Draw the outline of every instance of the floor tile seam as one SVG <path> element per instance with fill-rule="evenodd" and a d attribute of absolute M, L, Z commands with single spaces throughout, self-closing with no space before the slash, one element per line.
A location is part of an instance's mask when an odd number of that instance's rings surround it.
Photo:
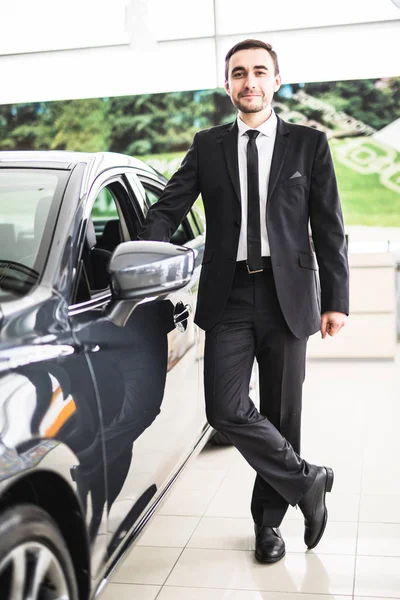
<path fill-rule="evenodd" d="M 175 518 L 190 519 L 200 519 L 202 515 L 196 514 L 197 515 L 181 514 L 163 514 L 156 512 L 154 516 L 154 518 L 159 517 L 171 518 L 171 517 Z"/>
<path fill-rule="evenodd" d="M 157 516 L 170 517 L 184 517 L 195 518 L 199 518 L 201 519 L 203 515 L 197 514 L 183 514 L 167 513 L 163 513 L 159 512 L 161 513 L 157 513 Z"/>
<path fill-rule="evenodd" d="M 175 561 L 169 570 L 163 582 L 160 584 L 158 584 L 162 586 L 161 587 L 156 596 L 155 599 L 158 597 L 162 590 L 167 580 L 171 574 L 180 558 L 181 557 L 184 550 L 184 548 L 181 549 L 179 546 L 178 550 L 179 548 L 181 551 L 177 557 Z"/>
<path fill-rule="evenodd" d="M 386 522 L 388 521 L 365 521 L 361 520 L 358 522 L 362 525 L 367 524 L 387 525 L 389 526 L 394 525 L 400 525 L 400 521 Z"/>
<path fill-rule="evenodd" d="M 234 519 L 238 521 L 241 520 L 247 519 L 250 517 L 241 517 L 233 515 L 228 517 L 223 515 L 204 515 L 204 519 Z M 349 521 L 344 521 L 341 519 L 333 519 L 329 518 L 329 523 L 343 523 L 347 525 L 357 525 L 358 521 L 353 520 Z M 380 521 L 361 521 L 361 524 L 382 525 L 400 525 L 400 523 L 387 523 Z M 296 523 L 301 522 L 301 517 L 294 517 L 292 518 L 286 517 L 285 523 Z M 179 517 L 180 516 L 186 517 L 192 515 L 167 515 L 172 517 L 175 516 Z M 197 514 L 192 516 L 198 516 Z"/>
<path fill-rule="evenodd" d="M 187 590 L 188 589 L 207 591 L 248 592 L 272 593 L 282 595 L 293 594 L 307 596 L 326 596 L 327 600 L 332 597 L 332 594 L 327 594 L 319 592 L 287 591 L 255 588 L 238 588 L 216 587 L 202 587 L 190 585 L 174 584 L 165 584 L 162 588 L 178 588 Z M 335 597 L 344 598 L 353 600 L 353 594 L 335 594 Z M 385 600 L 398 600 L 398 597 L 385 597 Z M 374 597 L 362 597 L 363 599 L 368 600 L 368 598 L 376 598 Z"/>
<path fill-rule="evenodd" d="M 395 555 L 383 554 L 370 554 L 362 553 L 358 553 L 357 552 L 356 557 L 362 557 L 381 558 L 395 558 L 400 559 L 400 554 Z"/>
<path fill-rule="evenodd" d="M 128 586 L 126 585 L 133 586 L 142 586 L 155 587 L 159 587 L 162 585 L 160 584 L 148 583 L 142 582 L 144 583 L 137 583 L 129 582 L 131 583 L 114 581 L 109 581 L 107 585 L 104 588 L 104 590 L 107 590 L 108 585 L 121 585 Z M 101 599 L 101 596 L 98 597 Z"/>
<path fill-rule="evenodd" d="M 341 551 L 333 552 L 319 552 L 321 553 L 308 554 L 306 550 L 286 550 L 286 555 L 300 555 L 298 554 L 309 556 L 342 556 L 351 557 L 355 556 L 355 552 L 345 552 Z M 192 550 L 211 550 L 232 551 L 254 553 L 254 548 L 250 550 L 247 549 L 237 548 L 205 547 L 197 546 L 187 546 L 187 549 Z M 384 556 L 364 555 L 376 558 L 385 558 Z M 400 556 L 396 556 L 394 557 L 386 557 L 389 558 L 400 558 Z"/>
<path fill-rule="evenodd" d="M 145 548 L 186 549 L 191 550 L 209 550 L 207 551 L 216 550 L 238 552 L 244 552 L 253 553 L 255 549 L 232 548 L 228 548 L 209 546 L 178 546 L 156 545 L 158 546 L 150 545 L 139 545 L 136 547 Z M 355 556 L 355 552 L 348 552 L 339 551 L 335 552 L 322 552 L 309 555 L 322 556 Z M 365 555 L 358 555 L 363 556 L 377 558 L 400 558 L 400 556 L 372 555 L 369 554 Z M 290 550 L 291 551 L 286 550 L 286 555 L 290 555 L 307 554 L 307 550 L 302 551 Z"/>
<path fill-rule="evenodd" d="M 205 515 L 204 518 L 213 519 L 227 519 L 244 520 L 248 520 L 252 521 L 252 517 L 233 516 L 211 515 Z M 329 523 L 335 522 L 333 523 L 353 524 L 357 524 L 358 522 L 357 520 L 353 520 L 345 521 L 338 519 L 333 519 L 329 518 Z M 285 523 L 290 522 L 302 522 L 302 517 L 290 518 L 286 517 Z M 372 522 L 370 523 L 383 524 L 387 524 L 382 522 L 376 521 L 378 522 Z M 390 525 L 393 524 L 398 524 L 396 523 L 386 523 Z M 186 514 L 182 516 L 187 516 Z"/>
<path fill-rule="evenodd" d="M 207 551 L 214 550 L 218 550 L 222 552 L 239 552 L 251 554 L 254 554 L 254 549 L 248 549 L 212 547 L 206 547 L 178 546 L 163 546 L 145 545 L 141 545 L 140 548 L 158 548 L 187 550 L 203 550 Z M 354 552 L 347 554 L 343 554 L 343 552 L 335 552 L 313 553 L 306 550 L 302 551 L 294 551 L 286 551 L 286 555 L 295 555 L 304 554 L 308 556 L 324 557 L 329 556 L 342 556 L 349 557 L 354 556 Z M 374 555 L 366 555 L 364 556 L 375 558 L 381 558 Z M 384 558 L 400 558 L 400 556 L 396 556 L 394 557 L 381 557 Z"/>
<path fill-rule="evenodd" d="M 221 481 L 212 497 L 210 499 L 206 507 L 200 517 L 199 521 L 196 526 L 186 543 L 184 548 L 186 548 L 188 543 L 189 543 L 200 524 L 206 513 L 209 507 L 219 491 L 223 483 L 228 475 L 228 473 L 226 473 L 224 477 L 221 480 Z"/>
<path fill-rule="evenodd" d="M 196 519 L 197 521 L 195 528 L 185 544 L 182 546 L 183 545 L 175 546 L 177 545 L 157 544 L 158 545 L 151 544 L 147 544 L 137 543 L 136 545 L 140 547 L 144 547 L 171 548 L 185 548 L 187 543 L 191 538 L 194 532 L 197 528 L 201 521 L 202 517 L 198 515 L 194 516 L 180 515 L 177 517 L 185 518 Z M 170 515 L 159 515 L 157 516 L 169 518 L 172 516 Z"/>
<path fill-rule="evenodd" d="M 356 598 L 362 598 L 362 600 L 376 600 L 377 596 L 376 595 L 372 596 L 364 596 L 359 594 L 353 597 Z M 400 596 L 384 596 L 386 597 L 382 597 L 382 600 L 400 600 Z"/>
<path fill-rule="evenodd" d="M 161 586 L 154 599 L 155 600 L 157 600 L 159 597 L 164 587 L 164 585 L 161 585 Z"/>
<path fill-rule="evenodd" d="M 271 593 L 271 591 L 277 594 L 286 595 L 289 593 L 284 591 L 268 590 L 258 590 L 243 588 L 233 588 L 225 587 L 221 588 L 209 587 L 202 587 L 190 585 L 174 584 L 165 584 L 164 588 L 174 588 L 191 589 L 205 591 L 218 591 L 222 590 L 230 592 L 242 591 L 247 592 L 251 592 L 258 591 L 262 593 Z M 317 592 L 305 592 L 299 591 L 301 592 L 288 592 L 294 594 L 301 594 L 307 596 L 326 596 L 327 599 L 331 598 L 333 594 L 328 594 Z M 351 594 L 336 594 L 334 595 L 340 598 L 351 598 Z M 397 597 L 389 597 L 384 600 L 397 600 Z M 374 598 L 372 597 L 364 597 L 368 600 L 368 598 Z"/>

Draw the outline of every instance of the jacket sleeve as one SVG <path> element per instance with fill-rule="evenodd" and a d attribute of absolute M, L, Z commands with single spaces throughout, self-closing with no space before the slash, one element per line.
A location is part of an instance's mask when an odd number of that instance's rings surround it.
<path fill-rule="evenodd" d="M 192 144 L 182 162 L 181 166 L 171 178 L 159 199 L 148 211 L 143 227 L 138 236 L 140 240 L 168 241 L 168 242 L 187 214 L 200 193 L 198 178 L 198 158 L 197 153 L 198 139 L 198 135 L 196 132 Z"/>
<path fill-rule="evenodd" d="M 349 314 L 349 272 L 347 251 L 342 213 L 333 163 L 326 135 L 322 133 L 319 138 L 313 164 L 309 202 L 309 213 L 313 240 L 319 268 L 321 291 L 321 313 L 329 311 L 335 311 Z"/>

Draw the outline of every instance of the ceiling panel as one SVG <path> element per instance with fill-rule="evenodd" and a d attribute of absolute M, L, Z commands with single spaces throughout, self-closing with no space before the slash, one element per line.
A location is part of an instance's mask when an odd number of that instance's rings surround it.
<path fill-rule="evenodd" d="M 61 4 L 53 0 L 20 0 L 15 2 L 3 0 L 0 10 L 1 33 L 0 40 L 0 55 L 49 51 L 64 49 L 80 48 L 124 44 L 129 42 L 130 36 L 126 29 L 126 14 L 127 0 L 113 0 L 102 4 L 100 10 L 98 0 L 70 0 L 66 3 Z"/>
<path fill-rule="evenodd" d="M 391 0 L 337 0 L 331 1 L 323 0 L 279 0 L 279 2 L 273 2 L 266 0 L 251 0 L 251 9 L 246 9 L 248 4 L 243 5 L 243 0 L 216 0 L 216 25 L 217 33 L 221 35 L 251 33 L 255 31 L 272 31 L 303 28 L 319 27 L 343 24 L 362 23 L 387 20 L 395 20 L 400 18 L 400 11 Z"/>
<path fill-rule="evenodd" d="M 168 40 L 207 37 L 214 35 L 214 0 L 208 0 L 191 1 L 185 0 L 148 0 L 148 7 L 149 23 L 155 38 L 158 40 Z"/>

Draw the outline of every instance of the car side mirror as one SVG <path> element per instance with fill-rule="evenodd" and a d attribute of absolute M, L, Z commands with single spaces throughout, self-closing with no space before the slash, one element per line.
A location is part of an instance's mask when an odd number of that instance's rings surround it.
<path fill-rule="evenodd" d="M 133 241 L 119 244 L 113 252 L 108 267 L 113 299 L 107 311 L 108 317 L 115 325 L 124 326 L 137 305 L 147 301 L 165 297 L 172 291 L 178 290 L 188 284 L 193 274 L 194 268 L 195 251 L 189 248 L 175 245 L 166 242 L 144 241 Z"/>

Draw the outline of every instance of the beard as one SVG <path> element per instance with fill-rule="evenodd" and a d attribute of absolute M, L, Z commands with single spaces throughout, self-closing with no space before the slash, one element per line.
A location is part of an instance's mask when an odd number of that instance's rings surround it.
<path fill-rule="evenodd" d="M 247 114 L 260 112 L 269 106 L 268 99 L 264 96 L 260 96 L 254 97 L 250 103 L 245 100 L 242 101 L 240 96 L 232 100 L 235 107 L 240 111 Z"/>

